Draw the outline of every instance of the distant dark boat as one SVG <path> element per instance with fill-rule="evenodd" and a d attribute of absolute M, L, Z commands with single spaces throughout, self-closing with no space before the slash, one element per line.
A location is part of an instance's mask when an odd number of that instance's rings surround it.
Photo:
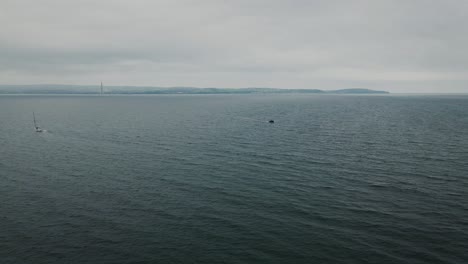
<path fill-rule="evenodd" d="M 34 112 L 33 113 L 33 118 L 35 130 L 37 132 L 43 132 L 43 131 L 37 124 Z"/>
<path fill-rule="evenodd" d="M 267 122 L 271 123 L 274 123 L 274 120 L 270 120 Z"/>

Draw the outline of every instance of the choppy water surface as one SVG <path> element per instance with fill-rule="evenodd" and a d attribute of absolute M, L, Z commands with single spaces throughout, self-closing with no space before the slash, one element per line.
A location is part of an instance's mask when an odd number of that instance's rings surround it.
<path fill-rule="evenodd" d="M 179 95 L 171 96 L 0 96 L 0 263 L 366 263 L 468 263 L 468 96 L 331 96 L 309 95 Z M 46 133 L 35 133 L 32 124 L 33 110 Z M 275 119 L 275 124 L 268 124 L 268 119 Z"/>

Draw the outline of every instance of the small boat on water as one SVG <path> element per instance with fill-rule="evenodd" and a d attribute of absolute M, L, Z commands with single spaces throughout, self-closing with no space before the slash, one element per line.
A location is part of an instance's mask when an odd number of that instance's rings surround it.
<path fill-rule="evenodd" d="M 35 130 L 37 132 L 43 132 L 43 131 L 37 124 L 35 116 L 35 114 L 33 111 L 33 118 Z"/>
<path fill-rule="evenodd" d="M 267 122 L 271 123 L 274 123 L 274 120 L 270 120 Z"/>

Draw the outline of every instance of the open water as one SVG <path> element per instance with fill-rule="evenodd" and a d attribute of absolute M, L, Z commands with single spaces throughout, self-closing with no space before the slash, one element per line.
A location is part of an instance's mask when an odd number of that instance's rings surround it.
<path fill-rule="evenodd" d="M 402 95 L 176 95 L 142 96 L 0 96 L 0 264 L 76 263 L 412 263 L 468 263 L 468 96 Z M 33 110 L 45 133 L 35 133 L 32 122 Z"/>

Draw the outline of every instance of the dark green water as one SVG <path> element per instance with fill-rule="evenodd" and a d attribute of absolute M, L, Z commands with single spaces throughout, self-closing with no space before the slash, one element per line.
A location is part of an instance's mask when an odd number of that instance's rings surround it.
<path fill-rule="evenodd" d="M 0 96 L 0 263 L 313 263 L 468 263 L 468 96 L 331 96 L 309 95 L 176 95 L 168 96 Z M 32 124 L 33 110 L 46 133 L 35 133 Z M 268 119 L 275 119 L 275 124 L 268 124 Z"/>

